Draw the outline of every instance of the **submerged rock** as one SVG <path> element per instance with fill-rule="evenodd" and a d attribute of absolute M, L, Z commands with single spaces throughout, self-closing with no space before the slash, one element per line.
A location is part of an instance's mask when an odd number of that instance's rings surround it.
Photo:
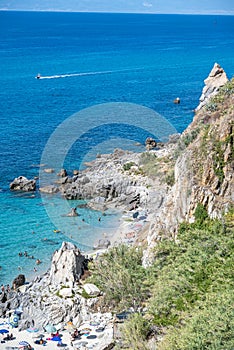
<path fill-rule="evenodd" d="M 47 168 L 43 170 L 45 171 L 43 172 L 48 173 L 54 173 L 55 170 L 52 168 Z"/>

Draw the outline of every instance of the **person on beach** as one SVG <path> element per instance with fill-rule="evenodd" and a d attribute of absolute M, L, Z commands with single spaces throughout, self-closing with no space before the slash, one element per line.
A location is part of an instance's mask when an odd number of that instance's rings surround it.
<path fill-rule="evenodd" d="M 5 288 L 3 284 L 1 286 L 1 292 L 4 293 L 5 292 Z"/>

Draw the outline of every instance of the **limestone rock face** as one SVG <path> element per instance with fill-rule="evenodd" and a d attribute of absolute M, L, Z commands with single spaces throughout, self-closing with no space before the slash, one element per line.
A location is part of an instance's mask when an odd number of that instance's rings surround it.
<path fill-rule="evenodd" d="M 200 110 L 208 101 L 210 98 L 217 94 L 220 88 L 221 87 L 227 83 L 228 79 L 226 74 L 222 67 L 219 64 L 215 63 L 208 77 L 204 81 L 205 85 L 202 91 L 202 94 L 200 98 L 200 103 L 196 109 L 196 111 Z"/>
<path fill-rule="evenodd" d="M 51 268 L 49 274 L 49 280 L 52 285 L 66 285 L 68 284 L 73 286 L 75 282 L 79 281 L 79 280 L 85 269 L 87 263 L 85 258 L 77 247 L 71 243 L 63 242 L 61 249 L 55 252 L 53 256 L 52 261 Z"/>
<path fill-rule="evenodd" d="M 36 180 L 32 179 L 30 179 L 30 180 L 23 176 L 19 176 L 19 177 L 14 179 L 14 181 L 10 183 L 10 188 L 11 190 L 20 191 L 26 191 L 24 192 L 35 191 L 36 189 Z"/>
<path fill-rule="evenodd" d="M 175 180 L 174 184 L 168 192 L 160 209 L 152 219 L 147 238 L 148 248 L 144 253 L 143 262 L 145 266 L 151 264 L 154 258 L 153 252 L 153 248 L 159 240 L 166 236 L 176 239 L 177 231 L 179 224 L 184 221 L 190 222 L 194 222 L 194 214 L 198 204 L 202 204 L 205 208 L 210 218 L 216 218 L 221 219 L 225 212 L 234 205 L 234 143 L 233 136 L 234 126 L 233 122 L 234 118 L 233 101 L 234 81 L 230 81 L 227 86 L 227 93 L 221 93 L 221 102 L 217 104 L 215 111 L 209 111 L 202 109 L 196 113 L 193 121 L 182 135 L 178 145 L 178 151 L 179 155 L 176 161 L 174 169 Z"/>

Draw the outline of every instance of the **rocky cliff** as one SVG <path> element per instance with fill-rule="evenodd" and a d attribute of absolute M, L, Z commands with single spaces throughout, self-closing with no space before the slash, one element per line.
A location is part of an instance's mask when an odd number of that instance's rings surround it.
<path fill-rule="evenodd" d="M 158 240 L 165 234 L 175 238 L 179 222 L 185 221 L 193 222 L 194 218 L 194 213 L 198 204 L 201 203 L 206 209 L 210 218 L 222 218 L 222 216 L 234 203 L 234 181 L 233 177 L 234 163 L 234 145 L 233 141 L 234 133 L 234 80 L 232 79 L 216 92 L 215 96 L 209 97 L 208 103 L 201 108 L 196 113 L 193 121 L 181 136 L 174 154 L 175 160 L 174 170 L 175 178 L 175 182 L 171 189 L 168 193 L 163 206 L 157 216 L 152 220 L 151 227 L 148 233 L 148 247 L 145 252 L 144 259 L 145 265 L 149 264 L 153 255 L 150 253 Z"/>
<path fill-rule="evenodd" d="M 21 316 L 20 329 L 25 329 L 31 326 L 37 325 L 41 330 L 49 323 L 57 324 L 68 321 L 72 318 L 75 322 L 79 323 L 84 315 L 88 312 L 87 304 L 85 299 L 81 297 L 82 289 L 79 281 L 84 272 L 87 268 L 87 259 L 82 255 L 77 247 L 70 243 L 64 242 L 59 250 L 55 252 L 52 258 L 51 268 L 43 275 L 37 277 L 34 281 L 19 288 L 16 292 L 12 291 L 4 296 L 1 296 L 0 305 L 0 316 L 5 316 L 8 311 L 13 309 L 21 308 L 23 312 Z"/>
<path fill-rule="evenodd" d="M 211 98 L 216 95 L 221 87 L 225 85 L 228 81 L 227 75 L 226 74 L 224 70 L 219 64 L 215 63 L 209 75 L 204 81 L 205 85 L 202 91 L 202 94 L 200 98 L 200 102 L 197 108 L 196 107 L 196 111 L 200 110 L 203 106 L 207 104 L 210 99 Z"/>

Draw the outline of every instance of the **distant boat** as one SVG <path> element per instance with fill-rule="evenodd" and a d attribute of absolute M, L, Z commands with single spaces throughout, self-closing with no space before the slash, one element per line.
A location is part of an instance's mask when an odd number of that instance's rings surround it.
<path fill-rule="evenodd" d="M 178 96 L 173 102 L 176 104 L 180 104 L 180 98 Z"/>
<path fill-rule="evenodd" d="M 34 78 L 39 79 L 42 78 L 40 77 L 42 76 L 38 73 L 36 77 Z"/>

